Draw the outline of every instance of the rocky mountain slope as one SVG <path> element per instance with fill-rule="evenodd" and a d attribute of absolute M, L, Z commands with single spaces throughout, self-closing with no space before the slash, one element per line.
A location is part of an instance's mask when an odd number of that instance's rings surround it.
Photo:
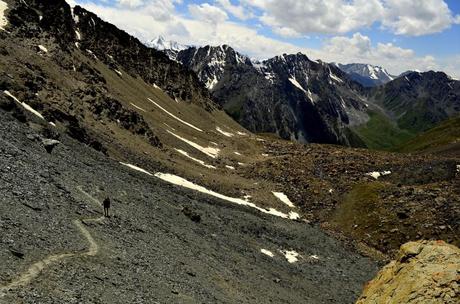
<path fill-rule="evenodd" d="M 353 63 L 349 64 L 334 64 L 339 68 L 350 76 L 350 78 L 359 83 L 365 87 L 372 87 L 382 85 L 395 79 L 396 77 L 389 74 L 384 68 L 367 64 Z"/>
<path fill-rule="evenodd" d="M 303 142 L 338 143 L 348 145 L 361 145 L 361 141 L 349 131 L 349 127 L 367 121 L 367 106 L 360 94 L 360 86 L 349 80 L 344 72 L 332 65 L 309 60 L 307 56 L 300 54 L 279 56 L 260 62 L 253 62 L 247 57 L 238 53 L 231 47 L 225 45 L 216 47 L 207 46 L 198 48 L 192 47 L 178 52 L 176 59 L 185 66 L 196 72 L 215 98 L 232 117 L 250 131 L 262 133 L 274 133 L 285 139 L 290 139 Z"/>
<path fill-rule="evenodd" d="M 255 62 L 228 46 L 218 46 L 192 47 L 177 51 L 171 50 L 173 58 L 195 72 L 224 110 L 245 127 L 253 132 L 262 133 L 274 133 L 284 139 L 289 139 L 301 142 L 334 143 L 351 146 L 364 146 L 380 149 L 392 149 L 410 139 L 418 133 L 428 129 L 440 122 L 459 113 L 458 101 L 460 93 L 458 82 L 441 73 L 430 72 L 424 73 L 413 72 L 396 79 L 382 68 L 363 64 L 342 65 L 311 61 L 304 54 L 282 55 L 260 62 Z"/>
<path fill-rule="evenodd" d="M 376 89 L 372 94 L 372 101 L 384 108 L 396 121 L 401 128 L 416 132 L 424 131 L 434 126 L 440 122 L 459 113 L 460 111 L 460 81 L 456 81 L 442 72 L 435 72 L 432 71 L 423 73 L 414 72 L 398 78 L 384 86 Z"/>

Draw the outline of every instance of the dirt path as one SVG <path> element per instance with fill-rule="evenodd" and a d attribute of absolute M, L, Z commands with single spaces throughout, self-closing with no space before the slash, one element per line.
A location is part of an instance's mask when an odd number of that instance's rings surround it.
<path fill-rule="evenodd" d="M 82 256 L 95 256 L 99 251 L 99 246 L 90 233 L 86 228 L 84 224 L 90 222 L 102 222 L 104 218 L 103 216 L 98 218 L 78 219 L 74 220 L 73 223 L 84 237 L 85 237 L 89 244 L 88 250 L 84 252 L 70 253 L 65 253 L 50 255 L 43 259 L 33 264 L 24 272 L 11 282 L 5 285 L 0 285 L 0 297 L 9 290 L 24 286 L 28 284 L 42 272 L 43 270 L 51 265 L 67 258 Z M 92 201 L 99 206 L 101 205 L 97 200 L 83 190 L 79 185 L 78 190 L 80 191 Z"/>

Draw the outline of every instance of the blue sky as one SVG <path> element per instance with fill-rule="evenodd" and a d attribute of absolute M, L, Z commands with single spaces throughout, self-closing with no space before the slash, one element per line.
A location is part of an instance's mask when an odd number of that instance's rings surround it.
<path fill-rule="evenodd" d="M 143 41 L 148 41 L 160 35 L 167 39 L 190 45 L 221 44 L 228 44 L 249 57 L 261 59 L 284 53 L 303 52 L 312 58 L 344 63 L 361 62 L 383 66 L 395 75 L 408 69 L 417 70 L 442 70 L 456 78 L 460 78 L 460 1 L 456 0 L 257 0 L 196 0 L 192 1 L 180 0 L 67 0 L 71 4 L 79 4 L 108 21 L 136 36 Z"/>

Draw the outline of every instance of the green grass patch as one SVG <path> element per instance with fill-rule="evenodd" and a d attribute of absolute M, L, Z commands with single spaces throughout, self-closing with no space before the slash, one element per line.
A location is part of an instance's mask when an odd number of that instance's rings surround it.
<path fill-rule="evenodd" d="M 401 129 L 382 113 L 371 111 L 369 113 L 370 119 L 366 124 L 351 128 L 364 142 L 368 148 L 378 150 L 391 150 L 395 147 L 400 145 L 414 137 L 415 134 L 409 131 Z"/>
<path fill-rule="evenodd" d="M 394 150 L 400 152 L 406 152 L 427 151 L 448 145 L 460 141 L 460 116 L 458 116 L 447 120 L 443 122 L 439 125 L 429 130 L 418 135 L 406 142 L 396 147 Z"/>

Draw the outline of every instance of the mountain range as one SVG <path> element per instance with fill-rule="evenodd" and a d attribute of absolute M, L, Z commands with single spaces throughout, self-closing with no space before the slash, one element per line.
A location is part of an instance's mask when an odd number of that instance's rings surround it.
<path fill-rule="evenodd" d="M 459 113 L 459 95 L 458 82 L 441 72 L 408 72 L 399 77 L 391 76 L 385 69 L 365 64 L 329 64 L 324 62 L 311 60 L 304 54 L 285 54 L 261 61 L 254 61 L 227 45 L 172 49 L 168 51 L 169 56 L 197 74 L 202 83 L 208 88 L 215 99 L 233 118 L 250 131 L 260 133 L 274 133 L 282 138 L 303 142 L 332 143 L 358 147 L 391 148 L 418 133 L 426 130 L 440 122 Z M 376 144 L 374 131 L 381 132 L 384 137 L 381 145 Z M 388 125 L 391 130 L 372 130 L 381 123 Z M 400 104 L 397 99 L 405 99 Z"/>

